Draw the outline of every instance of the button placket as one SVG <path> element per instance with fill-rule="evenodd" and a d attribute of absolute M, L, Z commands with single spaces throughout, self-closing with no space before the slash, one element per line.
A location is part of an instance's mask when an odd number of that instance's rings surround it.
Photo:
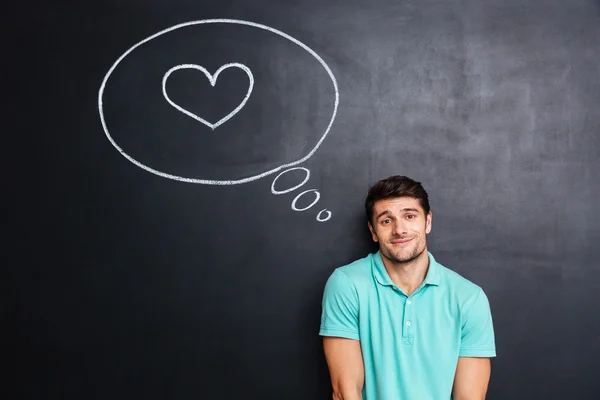
<path fill-rule="evenodd" d="M 414 314 L 413 310 L 414 306 L 412 300 L 407 299 L 404 306 L 404 319 L 403 334 L 404 342 L 408 344 L 412 344 L 413 335 L 414 329 L 414 323 L 413 318 Z"/>

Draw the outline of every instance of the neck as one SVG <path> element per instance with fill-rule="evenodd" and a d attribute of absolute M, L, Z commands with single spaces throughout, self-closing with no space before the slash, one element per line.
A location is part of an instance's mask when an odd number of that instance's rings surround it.
<path fill-rule="evenodd" d="M 388 274 L 393 282 L 408 296 L 415 292 L 421 285 L 424 281 L 428 271 L 429 265 L 429 259 L 427 249 L 427 248 L 416 258 L 410 261 L 398 263 L 393 261 L 382 255 L 381 256 L 383 262 Z"/>

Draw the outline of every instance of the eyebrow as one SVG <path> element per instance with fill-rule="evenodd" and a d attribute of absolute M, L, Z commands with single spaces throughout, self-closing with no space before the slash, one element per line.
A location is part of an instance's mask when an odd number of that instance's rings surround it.
<path fill-rule="evenodd" d="M 389 210 L 385 210 L 377 215 L 376 220 L 378 220 L 381 216 L 391 214 L 393 213 Z M 412 208 L 404 208 L 400 210 L 406 212 L 414 212 L 418 213 L 419 211 L 418 209 Z"/>

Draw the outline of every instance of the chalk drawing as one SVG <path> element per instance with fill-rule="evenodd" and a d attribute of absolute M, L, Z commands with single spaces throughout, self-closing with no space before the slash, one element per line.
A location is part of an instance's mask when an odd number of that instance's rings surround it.
<path fill-rule="evenodd" d="M 316 189 L 311 189 L 303 192 L 297 195 L 294 199 L 292 203 L 291 208 L 295 211 L 305 211 L 309 209 L 313 206 L 318 202 L 320 198 L 320 194 L 318 190 Z M 296 205 L 297 201 L 304 195 L 311 192 L 315 192 L 315 200 L 307 206 L 303 208 L 297 208 Z"/>
<path fill-rule="evenodd" d="M 119 57 L 106 74 L 101 84 L 98 95 L 98 107 L 101 123 L 106 136 L 112 145 L 128 160 L 137 166 L 147 171 L 162 177 L 179 181 L 190 183 L 210 185 L 233 185 L 246 183 L 260 179 L 286 168 L 293 167 L 306 161 L 318 150 L 330 131 L 337 114 L 339 99 L 338 85 L 334 75 L 325 61 L 312 49 L 300 41 L 287 34 L 269 26 L 243 20 L 227 19 L 206 19 L 182 23 L 163 30 L 148 37 L 135 44 Z M 105 119 L 103 108 L 103 97 L 107 82 L 115 69 L 133 50 L 158 37 L 178 29 L 201 24 L 229 24 L 250 26 L 270 32 L 286 39 L 305 50 L 321 64 L 331 79 L 335 95 L 332 116 L 323 134 L 314 147 L 303 157 L 297 160 L 286 163 L 258 174 L 241 179 L 227 180 L 214 180 L 185 177 L 162 172 L 140 162 L 128 154 L 119 146 L 111 135 Z M 218 73 L 213 76 L 206 75 L 216 82 Z M 216 128 L 217 123 L 212 126 Z M 222 123 L 226 121 L 218 121 Z"/>
<path fill-rule="evenodd" d="M 328 221 L 332 216 L 332 213 L 329 211 L 325 209 L 322 209 L 318 214 L 316 218 L 317 221 L 322 222 Z M 327 217 L 323 218 L 321 216 L 322 212 L 323 214 L 324 212 L 328 214 Z"/>
<path fill-rule="evenodd" d="M 191 117 L 207 126 L 213 130 L 230 119 L 243 108 L 251 94 L 254 84 L 254 79 L 252 73 L 248 67 L 239 63 L 231 63 L 221 66 L 212 76 L 203 66 L 192 64 L 184 64 L 173 67 L 166 72 L 163 78 L 162 85 L 163 95 L 168 102 L 175 108 L 181 112 Z M 233 67 L 241 69 L 249 76 L 249 86 L 245 97 L 237 107 L 223 118 L 213 124 L 180 106 L 171 100 L 167 92 L 166 86 L 168 78 L 173 72 L 184 69 L 193 69 L 203 72 L 209 80 L 213 88 L 216 84 L 219 75 L 223 70 Z"/>
<path fill-rule="evenodd" d="M 124 157 L 137 166 L 147 171 L 162 177 L 189 183 L 212 185 L 232 185 L 245 183 L 257 180 L 287 168 L 276 176 L 271 185 L 271 192 L 276 195 L 280 195 L 291 192 L 303 186 L 310 179 L 310 171 L 306 168 L 295 166 L 309 159 L 318 149 L 329 133 L 337 114 L 337 110 L 339 103 L 339 93 L 336 79 L 326 62 L 308 46 L 285 33 L 268 26 L 243 20 L 223 19 L 207 19 L 182 23 L 163 30 L 139 42 L 127 50 L 111 67 L 103 79 L 98 95 L 98 108 L 102 125 L 106 136 L 110 142 Z M 136 160 L 124 151 L 116 142 L 110 134 L 105 118 L 103 108 L 103 98 L 105 87 L 112 73 L 122 60 L 138 47 L 160 36 L 180 28 L 202 24 L 235 24 L 249 26 L 265 30 L 280 36 L 299 46 L 313 56 L 327 72 L 332 82 L 335 95 L 333 112 L 327 128 L 317 143 L 308 154 L 296 161 L 285 163 L 275 168 L 246 178 L 235 180 L 214 180 L 191 178 L 174 175 L 159 171 Z M 162 80 L 162 91 L 165 98 L 174 108 L 205 125 L 213 130 L 229 120 L 242 109 L 248 100 L 252 92 L 254 84 L 254 78 L 250 69 L 242 63 L 230 63 L 222 66 L 213 74 L 200 65 L 194 64 L 182 64 L 174 66 L 165 73 Z M 241 69 L 249 76 L 249 86 L 245 97 L 237 107 L 223 118 L 213 124 L 173 102 L 168 95 L 166 86 L 169 78 L 175 71 L 186 69 L 193 69 L 203 72 L 213 87 L 216 85 L 219 74 L 226 69 L 231 67 Z M 320 192 L 316 189 L 309 189 L 297 195 L 292 202 L 291 208 L 296 211 L 305 211 L 313 207 L 320 199 Z M 306 175 L 302 182 L 290 188 L 283 190 L 275 190 L 275 184 L 280 176 L 294 170 L 303 170 Z M 303 208 L 299 208 L 295 205 L 301 197 L 312 192 L 316 195 L 312 203 Z M 328 221 L 332 215 L 331 211 L 324 209 L 318 213 L 316 220 L 320 222 Z"/>
<path fill-rule="evenodd" d="M 276 195 L 279 195 L 291 192 L 301 187 L 309 180 L 310 176 L 310 172 L 307 168 L 301 167 L 296 167 L 285 170 L 276 176 L 272 183 L 271 188 L 271 192 Z M 291 208 L 295 211 L 305 211 L 313 207 L 320 199 L 320 193 L 315 189 L 311 189 L 303 192 L 297 195 L 294 199 L 292 203 Z M 283 190 L 276 190 L 275 185 L 280 176 L 284 174 L 294 170 L 303 170 L 306 175 L 302 182 L 290 188 Z M 296 205 L 297 202 L 301 197 L 310 192 L 315 192 L 315 200 L 311 204 L 306 207 L 302 208 L 298 208 Z M 332 213 L 326 209 L 322 209 L 318 214 L 316 218 L 317 221 L 322 222 L 328 221 L 331 217 Z M 320 216 L 324 213 L 328 214 L 327 217 L 323 218 Z"/>
<path fill-rule="evenodd" d="M 301 167 L 294 167 L 296 168 L 291 168 L 284 171 L 277 175 L 273 181 L 272 185 L 271 186 L 271 192 L 276 195 L 284 194 L 292 191 L 302 186 L 309 180 L 310 176 L 310 172 L 308 169 Z M 279 177 L 284 174 L 294 170 L 301 170 L 305 171 L 306 175 L 303 181 L 299 184 L 288 189 L 280 191 L 275 190 L 275 184 Z"/>

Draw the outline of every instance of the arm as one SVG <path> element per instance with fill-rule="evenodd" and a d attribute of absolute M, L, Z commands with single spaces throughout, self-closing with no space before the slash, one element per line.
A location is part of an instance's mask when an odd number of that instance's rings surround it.
<path fill-rule="evenodd" d="M 453 388 L 453 400 L 485 400 L 486 395 L 491 372 L 491 363 L 489 358 L 459 357 Z"/>
<path fill-rule="evenodd" d="M 467 309 L 462 326 L 461 344 L 453 388 L 453 400 L 485 400 L 491 373 L 491 357 L 496 357 L 495 337 L 490 306 L 486 294 L 480 289 L 468 302 Z"/>
<path fill-rule="evenodd" d="M 362 390 L 364 383 L 364 368 L 361 349 L 360 342 L 356 340 L 337 337 L 324 337 L 323 342 L 325 355 L 329 370 L 333 389 L 333 400 L 362 400 Z"/>
<path fill-rule="evenodd" d="M 362 400 L 362 391 L 364 384 L 364 366 L 360 344 L 359 315 L 359 303 L 358 292 L 351 279 L 343 271 L 335 270 L 328 280 L 323 294 L 320 334 L 323 338 L 324 351 L 331 378 L 334 400 Z"/>

